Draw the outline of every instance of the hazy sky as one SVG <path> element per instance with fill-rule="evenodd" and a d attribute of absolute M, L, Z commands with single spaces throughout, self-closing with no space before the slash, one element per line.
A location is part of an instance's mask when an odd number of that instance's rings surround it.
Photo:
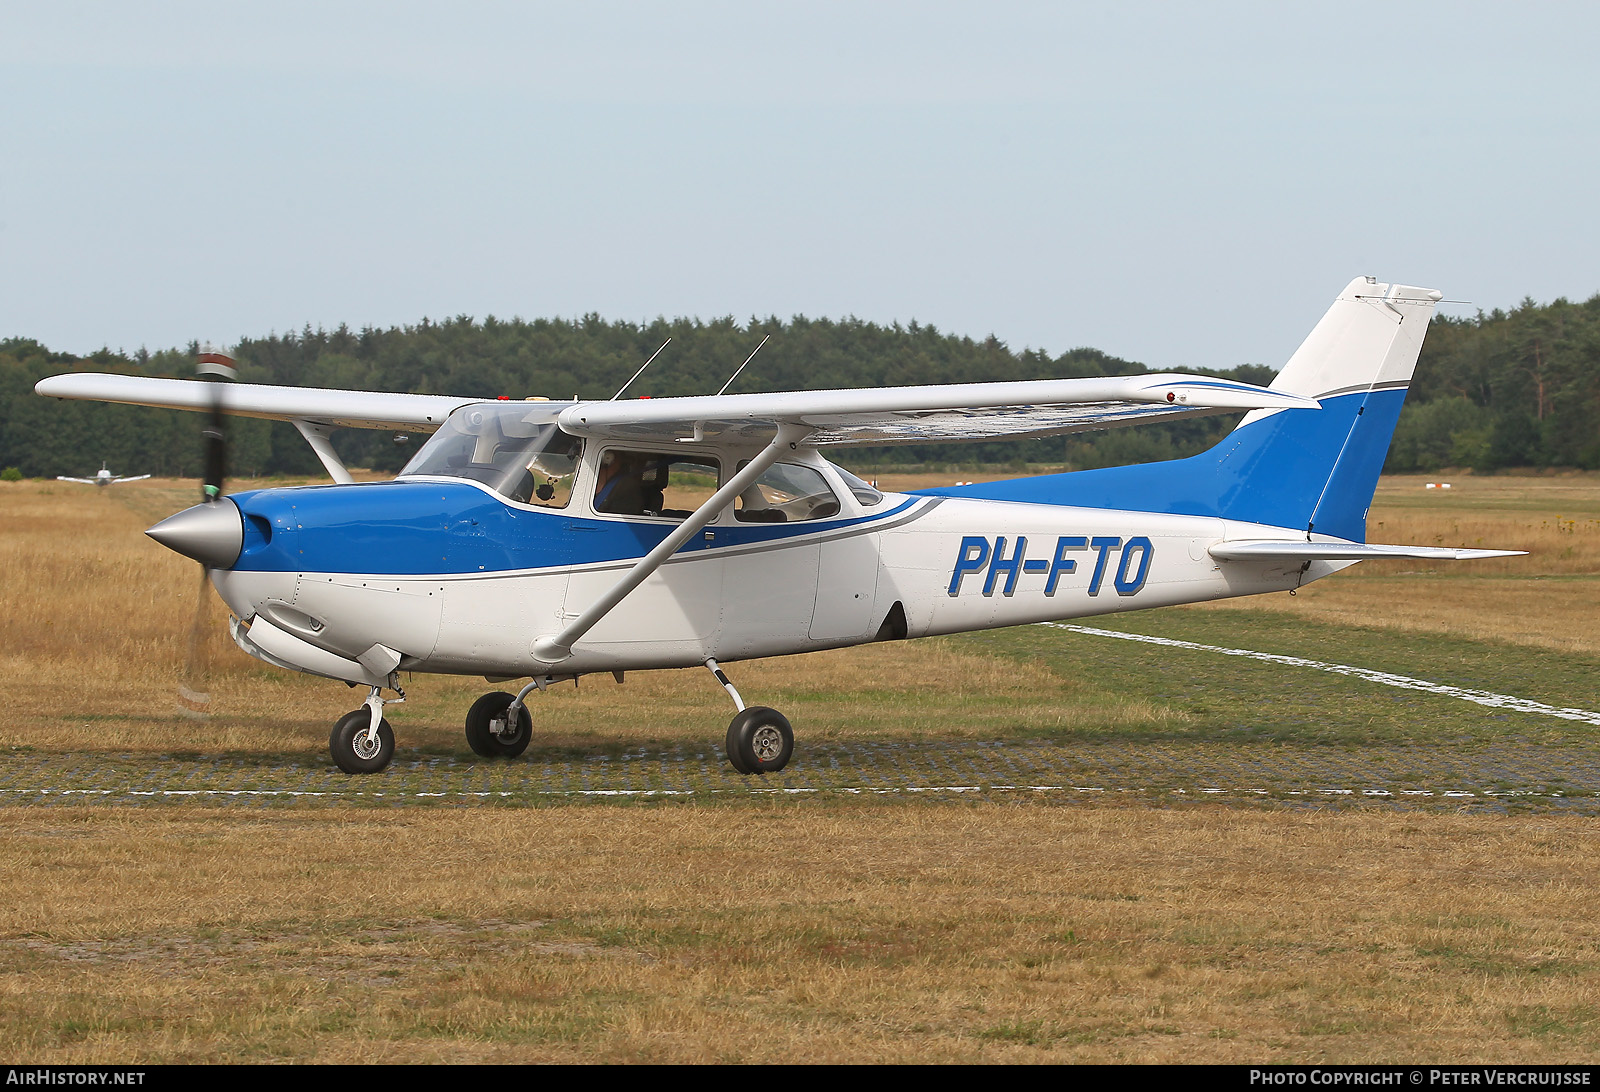
<path fill-rule="evenodd" d="M 1435 288 L 1484 308 L 1600 292 L 1600 6 L 1589 4 L 674 3 L 670 4 L 21 4 L 0 0 L 0 336 L 28 335 L 59 349 L 162 347 L 316 326 L 411 323 L 424 316 L 825 315 L 908 321 L 1056 352 L 1085 344 L 1156 366 L 1281 364 L 1345 282 L 1361 273 Z"/>

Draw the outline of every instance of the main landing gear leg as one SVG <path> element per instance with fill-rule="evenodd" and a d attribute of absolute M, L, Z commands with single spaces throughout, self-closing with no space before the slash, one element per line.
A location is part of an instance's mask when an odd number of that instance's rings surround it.
<path fill-rule="evenodd" d="M 774 709 L 763 707 L 747 707 L 739 693 L 713 657 L 704 663 L 732 699 L 738 712 L 729 726 L 725 742 L 728 761 L 741 774 L 763 774 L 782 770 L 788 763 L 793 753 L 794 741 L 793 731 L 787 719 Z"/>
<path fill-rule="evenodd" d="M 403 689 L 393 686 L 398 696 L 386 702 L 381 696 L 381 687 L 372 686 L 363 707 L 346 714 L 336 722 L 330 735 L 329 745 L 331 756 L 340 769 L 349 774 L 378 773 L 392 762 L 395 746 L 395 738 L 390 724 L 383 716 L 383 705 L 403 702 L 405 698 Z"/>

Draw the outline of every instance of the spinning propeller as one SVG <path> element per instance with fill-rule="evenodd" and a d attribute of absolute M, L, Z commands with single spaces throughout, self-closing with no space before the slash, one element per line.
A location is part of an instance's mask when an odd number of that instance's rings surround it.
<path fill-rule="evenodd" d="M 237 379 L 235 360 L 223 354 L 207 351 L 198 357 L 197 376 L 208 382 L 211 395 L 209 421 L 202 433 L 204 447 L 202 501 L 214 501 L 220 497 L 226 468 L 226 429 L 223 408 L 223 384 Z"/>
<path fill-rule="evenodd" d="M 235 361 L 224 354 L 207 351 L 198 356 L 197 375 L 206 382 L 211 396 L 208 418 L 202 430 L 203 458 L 201 501 L 206 508 L 220 505 L 226 468 L 226 428 L 223 401 L 224 385 L 236 378 Z M 204 655 L 206 611 L 209 601 L 207 589 L 211 567 L 207 563 L 206 551 L 184 550 L 201 562 L 194 617 L 189 631 L 184 669 L 179 684 L 178 712 L 200 720 L 207 715 L 211 696 L 202 688 L 207 666 Z M 187 514 L 180 513 L 147 532 L 168 546 L 173 544 L 154 532 Z M 216 522 L 215 512 L 203 512 L 209 522 Z M 187 531 L 198 521 L 192 519 L 181 525 Z"/>

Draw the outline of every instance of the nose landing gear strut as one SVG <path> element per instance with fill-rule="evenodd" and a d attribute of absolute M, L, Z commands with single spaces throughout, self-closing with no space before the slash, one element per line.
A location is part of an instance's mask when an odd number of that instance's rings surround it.
<path fill-rule="evenodd" d="M 331 756 L 340 769 L 349 774 L 379 773 L 391 763 L 395 748 L 395 736 L 389 723 L 382 715 L 384 705 L 405 701 L 404 691 L 398 686 L 393 687 L 398 696 L 387 701 L 381 697 L 381 687 L 372 686 L 363 707 L 345 714 L 334 724 L 329 741 Z"/>

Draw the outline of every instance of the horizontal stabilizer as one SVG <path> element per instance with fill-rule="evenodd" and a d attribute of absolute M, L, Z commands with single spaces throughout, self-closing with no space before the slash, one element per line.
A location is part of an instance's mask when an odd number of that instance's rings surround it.
<path fill-rule="evenodd" d="M 1210 555 L 1219 561 L 1261 561 L 1372 560 L 1405 558 L 1439 560 L 1465 560 L 1524 555 L 1526 551 L 1517 551 L 1340 542 L 1279 541 L 1221 542 L 1209 548 Z"/>

